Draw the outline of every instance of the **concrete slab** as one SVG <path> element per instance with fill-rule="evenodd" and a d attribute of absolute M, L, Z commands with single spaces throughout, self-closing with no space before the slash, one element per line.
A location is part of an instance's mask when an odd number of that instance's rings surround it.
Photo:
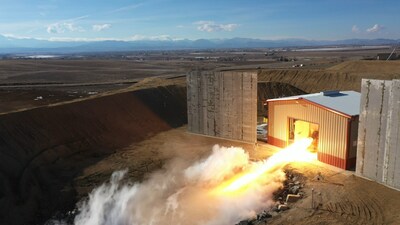
<path fill-rule="evenodd" d="M 388 120 L 386 132 L 385 149 L 384 159 L 383 172 L 382 182 L 399 189 L 400 187 L 400 131 L 399 133 L 400 125 L 400 80 L 393 80 L 389 98 L 389 102 L 388 115 L 387 120 Z"/>
<path fill-rule="evenodd" d="M 361 105 L 358 135 L 358 147 L 356 172 L 370 179 L 377 180 L 382 180 L 382 173 L 383 163 L 385 143 L 388 106 L 389 93 L 391 86 L 391 81 L 375 80 L 362 79 L 361 98 Z"/>
<path fill-rule="evenodd" d="M 376 181 L 396 189 L 400 189 L 400 97 L 400 80 L 387 81 L 379 80 L 374 80 L 362 79 L 361 109 L 359 127 L 356 174 L 363 177 Z"/>

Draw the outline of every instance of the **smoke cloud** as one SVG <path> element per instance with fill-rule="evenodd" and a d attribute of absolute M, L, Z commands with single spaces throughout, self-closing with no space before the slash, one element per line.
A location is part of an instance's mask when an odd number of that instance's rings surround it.
<path fill-rule="evenodd" d="M 93 190 L 88 199 L 78 206 L 80 212 L 75 218 L 74 225 L 81 225 L 168 225 L 172 224 L 181 225 L 187 224 L 216 225 L 232 225 L 244 219 L 253 217 L 262 210 L 270 208 L 274 203 L 272 199 L 273 192 L 279 188 L 285 178 L 284 172 L 279 168 L 262 176 L 243 190 L 233 193 L 219 193 L 214 191 L 223 182 L 239 173 L 253 170 L 263 165 L 265 162 L 250 162 L 248 154 L 243 149 L 234 147 L 227 148 L 216 145 L 209 156 L 190 165 L 185 161 L 178 159 L 173 160 L 165 165 L 163 169 L 154 173 L 147 179 L 141 183 L 130 184 L 125 181 L 126 170 L 112 173 L 110 181 Z"/>

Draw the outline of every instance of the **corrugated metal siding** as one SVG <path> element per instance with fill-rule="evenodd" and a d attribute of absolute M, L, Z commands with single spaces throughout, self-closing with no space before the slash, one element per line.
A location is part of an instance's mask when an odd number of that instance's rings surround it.
<path fill-rule="evenodd" d="M 269 116 L 269 131 L 268 135 L 281 140 L 287 141 L 288 131 L 288 119 L 289 117 L 315 123 L 319 125 L 318 159 L 323 162 L 345 169 L 346 167 L 347 153 L 346 155 L 347 140 L 348 118 L 328 111 L 322 108 L 303 100 L 299 99 L 300 100 L 274 101 L 268 102 Z"/>

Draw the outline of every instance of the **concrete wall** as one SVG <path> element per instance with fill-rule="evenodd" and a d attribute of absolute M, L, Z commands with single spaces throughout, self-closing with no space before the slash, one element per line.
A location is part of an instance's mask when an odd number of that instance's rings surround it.
<path fill-rule="evenodd" d="M 188 112 L 188 130 L 194 133 L 255 143 L 256 141 L 257 109 L 257 74 L 246 72 L 230 72 L 197 71 L 190 73 L 187 77 L 187 90 Z"/>
<path fill-rule="evenodd" d="M 400 189 L 400 134 L 399 130 L 400 126 L 400 80 L 395 80 L 391 81 L 362 79 L 361 105 L 359 129 L 356 174 L 360 176 L 368 178 L 395 188 Z"/>

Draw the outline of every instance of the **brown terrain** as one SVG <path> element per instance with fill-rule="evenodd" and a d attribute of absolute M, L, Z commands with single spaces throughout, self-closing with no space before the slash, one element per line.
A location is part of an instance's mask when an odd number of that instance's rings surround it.
<path fill-rule="evenodd" d="M 224 62 L 166 62 L 156 61 L 145 65 L 135 61 L 24 60 L 0 61 L 0 180 L 0 224 L 40 224 L 59 212 L 63 212 L 73 209 L 76 202 L 97 186 L 108 180 L 113 171 L 129 167 L 129 179 L 136 181 L 146 180 L 146 175 L 161 168 L 170 158 L 181 157 L 193 161 L 209 153 L 214 144 L 240 146 L 246 149 L 254 160 L 264 159 L 275 151 L 261 143 L 257 146 L 190 134 L 186 132 L 186 91 L 184 74 L 191 69 L 222 69 L 259 70 L 259 115 L 266 111 L 260 106 L 264 99 L 334 89 L 359 91 L 361 78 L 391 79 L 400 77 L 400 61 L 387 62 L 381 61 L 345 61 L 341 58 L 326 58 L 322 52 L 316 59 L 313 52 L 313 68 L 292 68 L 293 63 L 259 62 L 228 63 Z M 351 171 L 340 171 L 320 163 L 304 165 L 292 164 L 291 169 L 303 174 L 305 197 L 293 205 L 291 209 L 277 215 L 269 220 L 267 224 L 400 224 L 400 216 L 397 211 L 400 206 L 400 196 L 399 192 L 373 182 L 356 177 Z M 320 193 L 320 207 L 316 210 L 310 209 L 311 187 Z M 322 180 L 314 179 L 320 172 Z M 353 59 L 357 53 L 348 57 Z"/>
<path fill-rule="evenodd" d="M 318 92 L 325 90 L 351 90 L 360 91 L 361 87 L 361 78 L 386 79 L 395 79 L 400 77 L 400 61 L 368 61 L 348 61 L 323 69 L 306 69 L 308 68 L 300 69 L 273 69 L 263 70 L 259 75 L 259 82 L 277 82 L 286 83 L 296 87 L 308 93 Z"/>

